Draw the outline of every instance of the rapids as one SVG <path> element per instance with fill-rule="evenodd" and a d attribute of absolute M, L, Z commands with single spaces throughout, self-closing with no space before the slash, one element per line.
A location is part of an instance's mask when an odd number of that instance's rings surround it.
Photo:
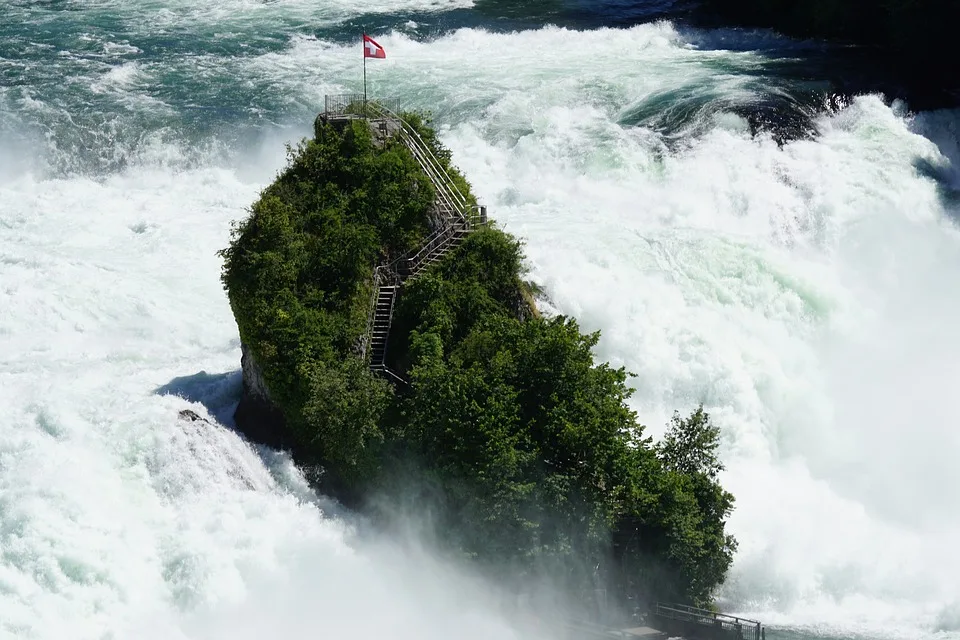
<path fill-rule="evenodd" d="M 284 163 L 284 145 L 308 134 L 324 95 L 360 89 L 359 29 L 375 34 L 389 58 L 368 63 L 370 91 L 432 112 L 445 142 L 496 220 L 525 241 L 532 276 L 545 290 L 544 306 L 603 332 L 597 355 L 637 374 L 632 404 L 655 437 L 675 410 L 688 411 L 702 401 L 723 430 L 724 483 L 738 498 L 730 526 L 741 544 L 721 600 L 725 607 L 774 625 L 770 638 L 960 638 L 960 436 L 951 400 L 960 371 L 959 295 L 953 285 L 960 277 L 960 121 L 956 112 L 914 113 L 894 96 L 864 95 L 834 101 L 822 84 L 783 73 L 803 47 L 767 33 L 694 31 L 665 20 L 630 26 L 549 24 L 559 3 L 545 2 L 500 22 L 492 2 L 387 0 L 374 12 L 350 2 L 222 0 L 92 0 L 62 3 L 11 2 L 0 19 L 0 580 L 0 636 L 14 638 L 259 638 L 270 636 L 520 637 L 498 614 L 497 594 L 423 546 L 357 536 L 355 518 L 312 492 L 284 455 L 251 447 L 229 429 L 239 390 L 239 336 L 217 277 L 230 228 Z M 789 138 L 757 125 L 758 105 L 774 106 L 800 124 Z M 216 428 L 176 419 L 186 407 L 221 423 Z M 613 21 L 619 3 L 606 3 L 594 22 Z"/>

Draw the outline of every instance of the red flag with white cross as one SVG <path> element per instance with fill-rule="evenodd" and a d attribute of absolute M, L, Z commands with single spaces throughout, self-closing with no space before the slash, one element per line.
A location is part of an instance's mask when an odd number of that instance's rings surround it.
<path fill-rule="evenodd" d="M 386 59 L 385 49 L 381 46 L 371 38 L 365 34 L 363 35 L 364 58 L 371 58 Z"/>

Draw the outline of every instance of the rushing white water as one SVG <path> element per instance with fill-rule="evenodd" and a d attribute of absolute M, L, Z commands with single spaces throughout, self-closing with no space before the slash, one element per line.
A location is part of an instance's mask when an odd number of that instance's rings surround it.
<path fill-rule="evenodd" d="M 724 597 L 732 608 L 805 633 L 889 638 L 960 637 L 960 464 L 960 437 L 950 402 L 960 360 L 960 341 L 951 329 L 960 301 L 951 284 L 960 274 L 960 237 L 952 221 L 959 161 L 956 113 L 925 114 L 915 120 L 871 95 L 816 120 L 819 136 L 779 147 L 729 110 L 772 86 L 757 53 L 699 49 L 667 24 L 585 32 L 551 28 L 502 35 L 467 28 L 425 44 L 395 33 L 378 37 L 390 56 L 369 66 L 372 93 L 395 93 L 413 106 L 434 109 L 445 140 L 497 221 L 525 239 L 533 277 L 546 288 L 550 307 L 604 332 L 597 355 L 636 372 L 634 406 L 656 436 L 674 409 L 686 411 L 702 401 L 724 431 L 725 483 L 738 498 L 731 528 L 742 543 Z M 282 163 L 282 141 L 308 133 L 310 122 L 285 122 L 291 129 L 250 132 L 242 159 L 224 153 L 215 136 L 199 142 L 156 134 L 95 138 L 127 164 L 103 177 L 47 176 L 32 162 L 50 151 L 18 141 L 0 147 L 0 493 L 0 633 L 19 638 L 245 638 L 302 636 L 511 637 L 482 588 L 446 565 L 384 545 L 351 545 L 347 526 L 309 493 L 286 459 L 264 453 L 263 460 L 228 430 L 176 419 L 184 407 L 227 421 L 238 392 L 239 338 L 220 284 L 217 251 L 228 242 L 230 226 Z M 358 52 L 320 39 L 296 36 L 285 49 L 259 55 L 206 60 L 204 69 L 274 90 L 316 111 L 324 93 L 356 89 Z M 95 96 L 108 92 L 146 117 L 162 118 L 172 108 L 150 92 L 170 68 L 187 74 L 189 64 L 174 58 L 168 68 L 124 59 L 81 78 Z M 20 114 L 70 109 L 17 96 Z M 250 18 L 268 6 L 234 2 L 211 5 Z M 672 111 L 682 113 L 669 137 L 653 133 Z"/>
<path fill-rule="evenodd" d="M 228 638 L 298 637 L 317 632 L 332 637 L 448 638 L 456 626 L 460 637 L 511 637 L 513 633 L 496 615 L 489 591 L 425 554 L 369 542 L 354 552 L 348 529 L 329 505 L 313 499 L 287 458 L 266 454 L 263 460 L 236 436 L 222 427 L 178 421 L 177 412 L 189 403 L 171 394 L 179 392 L 225 416 L 235 404 L 239 387 L 237 335 L 218 281 L 219 263 L 214 252 L 228 241 L 229 224 L 256 195 L 256 185 L 238 180 L 235 172 L 212 167 L 186 172 L 135 170 L 101 181 L 20 179 L 0 185 L 2 288 L 0 292 L 0 402 L 4 407 L 0 447 L 0 636 L 23 638 Z"/>

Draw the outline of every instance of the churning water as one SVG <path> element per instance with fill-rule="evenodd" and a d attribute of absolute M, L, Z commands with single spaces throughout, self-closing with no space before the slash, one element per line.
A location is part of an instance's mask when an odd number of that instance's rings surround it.
<path fill-rule="evenodd" d="M 311 493 L 288 458 L 250 447 L 228 429 L 176 419 L 188 407 L 228 425 L 239 390 L 239 337 L 220 284 L 217 251 L 228 243 L 229 228 L 284 163 L 283 144 L 307 135 L 325 94 L 360 89 L 359 29 L 376 33 L 389 58 L 368 65 L 371 91 L 432 111 L 445 141 L 498 222 L 525 240 L 532 276 L 547 292 L 546 306 L 603 333 L 597 356 L 636 372 L 634 406 L 655 436 L 675 409 L 687 412 L 702 400 L 723 430 L 724 482 L 738 498 L 731 525 L 741 547 L 722 597 L 727 607 L 807 637 L 960 638 L 960 433 L 951 400 L 960 375 L 958 210 L 960 146 L 956 112 L 909 114 L 907 106 L 867 94 L 840 105 L 823 100 L 818 86 L 779 73 L 798 46 L 765 34 L 685 31 L 667 21 L 611 30 L 595 24 L 566 28 L 535 23 L 556 8 L 548 1 L 503 24 L 491 3 L 390 0 L 360 13 L 352 2 L 261 1 L 91 0 L 59 3 L 9 2 L 0 18 L 0 573 L 0 636 L 15 638 L 232 638 L 293 637 L 509 638 L 518 634 L 496 615 L 495 595 L 451 566 L 391 542 L 352 543 L 351 520 Z M 750 118 L 763 104 L 792 115 L 809 135 L 782 144 Z"/>

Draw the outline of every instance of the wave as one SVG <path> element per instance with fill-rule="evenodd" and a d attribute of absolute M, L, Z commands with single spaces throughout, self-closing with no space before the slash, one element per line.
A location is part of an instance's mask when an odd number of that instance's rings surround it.
<path fill-rule="evenodd" d="M 724 431 L 725 482 L 739 500 L 730 525 L 742 543 L 724 598 L 730 608 L 809 635 L 951 638 L 960 570 L 951 546 L 959 533 L 955 436 L 949 402 L 960 346 L 950 325 L 960 303 L 949 285 L 960 273 L 960 243 L 955 225 L 956 113 L 913 114 L 872 94 L 823 108 L 769 71 L 770 54 L 708 47 L 663 22 L 619 30 L 577 31 L 553 27 L 507 34 L 466 28 L 424 41 L 391 29 L 377 36 L 390 56 L 367 67 L 372 91 L 433 112 L 443 138 L 498 222 L 524 238 L 533 276 L 550 296 L 544 307 L 576 316 L 585 328 L 604 331 L 597 356 L 637 373 L 634 406 L 655 436 L 673 412 L 704 402 Z M 336 636 L 361 631 L 416 635 L 511 633 L 485 588 L 417 553 L 357 545 L 333 507 L 314 500 L 288 460 L 251 450 L 227 430 L 182 424 L 175 413 L 186 406 L 208 416 L 228 415 L 239 361 L 238 335 L 219 283 L 218 250 L 227 244 L 229 228 L 283 163 L 282 143 L 307 134 L 325 93 L 357 90 L 361 68 L 354 47 L 298 31 L 248 55 L 212 51 L 162 54 L 119 40 L 107 60 L 81 56 L 59 94 L 38 69 L 23 86 L 3 88 L 0 120 L 0 403 L 0 629 L 21 637 L 249 637 L 321 629 Z M 808 136 L 784 141 L 745 118 L 744 109 L 777 93 L 809 123 Z M 155 392 L 202 371 L 222 375 L 215 389 L 183 399 Z M 187 10 L 178 4 L 139 3 L 145 23 L 151 12 Z M 294 17 L 298 3 L 244 7 Z"/>

